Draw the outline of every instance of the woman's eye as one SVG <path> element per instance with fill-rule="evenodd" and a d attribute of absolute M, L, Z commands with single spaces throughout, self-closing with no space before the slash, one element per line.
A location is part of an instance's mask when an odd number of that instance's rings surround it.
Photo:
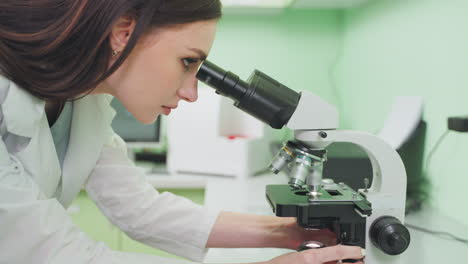
<path fill-rule="evenodd" d="M 191 58 L 184 58 L 186 59 L 182 59 L 182 61 L 184 65 L 184 67 L 188 70 L 190 66 L 191 65 L 195 64 L 199 62 L 199 59 Z"/>

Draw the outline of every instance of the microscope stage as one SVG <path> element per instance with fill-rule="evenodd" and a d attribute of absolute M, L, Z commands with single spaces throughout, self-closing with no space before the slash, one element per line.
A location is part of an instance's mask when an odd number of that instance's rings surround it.
<path fill-rule="evenodd" d="M 314 218 L 333 217 L 343 218 L 356 217 L 363 217 L 371 215 L 372 210 L 371 205 L 364 197 L 347 186 L 342 184 L 332 189 L 322 189 L 319 196 L 315 198 L 311 197 L 308 190 L 304 189 L 294 189 L 287 185 L 267 185 L 266 192 L 267 199 L 273 210 L 277 216 L 288 217 L 297 217 L 304 214 Z"/>

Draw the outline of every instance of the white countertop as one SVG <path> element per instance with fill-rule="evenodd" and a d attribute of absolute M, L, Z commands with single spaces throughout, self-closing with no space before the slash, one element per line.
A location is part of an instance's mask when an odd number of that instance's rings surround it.
<path fill-rule="evenodd" d="M 423 263 L 427 264 L 438 263 L 468 263 L 467 257 L 468 245 L 449 239 L 429 234 L 413 229 L 409 229 L 411 234 L 411 243 L 409 249 L 409 259 L 415 261 L 407 263 Z M 446 215 L 442 214 L 433 208 L 426 208 L 421 211 L 407 216 L 405 221 L 408 224 L 421 227 L 435 231 L 441 231 L 448 232 L 459 237 L 468 238 L 468 226 L 453 219 Z"/>

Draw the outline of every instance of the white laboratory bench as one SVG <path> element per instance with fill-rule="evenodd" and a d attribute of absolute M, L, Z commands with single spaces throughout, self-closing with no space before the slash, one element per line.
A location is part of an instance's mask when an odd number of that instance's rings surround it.
<path fill-rule="evenodd" d="M 207 207 L 231 211 L 253 213 L 257 214 L 272 215 L 271 209 L 265 198 L 265 185 L 270 184 L 285 184 L 286 178 L 282 175 L 267 174 L 260 176 L 244 179 L 186 175 L 169 176 L 159 175 L 149 175 L 148 179 L 156 188 L 205 188 L 205 203 Z M 405 253 L 406 263 L 438 264 L 443 263 L 468 263 L 467 257 L 468 245 L 412 229 L 410 229 L 411 237 L 411 243 L 409 248 Z M 283 249 L 263 249 L 211 249 L 206 258 L 205 263 L 243 263 L 263 261 L 291 251 Z M 446 231 L 463 238 L 468 238 L 468 227 L 431 208 L 426 208 L 419 212 L 406 217 L 406 222 L 413 225 L 440 231 Z"/>

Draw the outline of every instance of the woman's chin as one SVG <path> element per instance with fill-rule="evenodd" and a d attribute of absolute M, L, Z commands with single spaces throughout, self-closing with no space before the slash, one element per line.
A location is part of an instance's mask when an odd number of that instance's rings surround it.
<path fill-rule="evenodd" d="M 160 114 L 159 112 L 152 115 L 144 115 L 136 117 L 135 117 L 140 123 L 148 125 L 151 124 L 153 124 L 157 119 Z"/>

